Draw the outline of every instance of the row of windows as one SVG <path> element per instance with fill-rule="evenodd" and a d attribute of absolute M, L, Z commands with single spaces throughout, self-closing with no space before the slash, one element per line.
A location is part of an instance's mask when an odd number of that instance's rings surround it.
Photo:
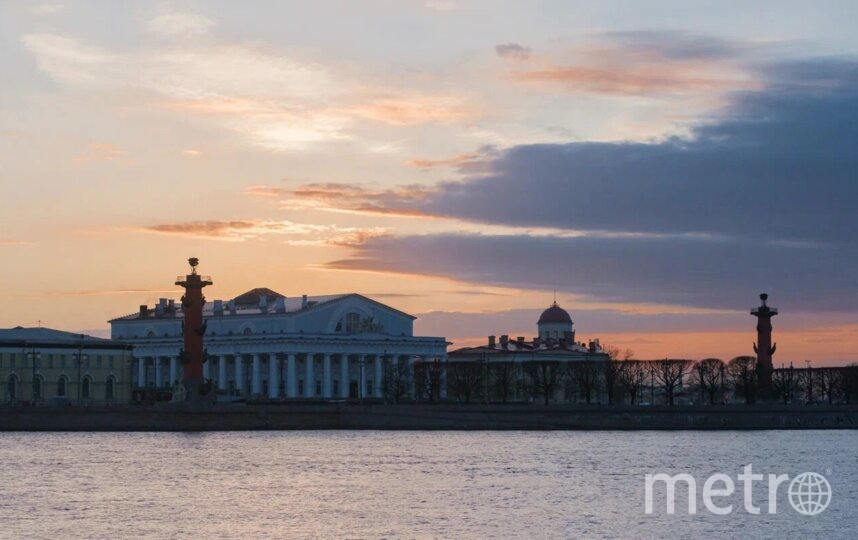
<path fill-rule="evenodd" d="M 77 367 L 77 355 L 53 354 L 45 354 L 39 353 L 36 360 L 37 367 L 52 369 L 57 368 L 61 369 L 73 366 Z M 85 355 L 80 364 L 82 368 L 88 368 L 103 369 L 101 368 L 114 369 L 122 363 L 122 357 L 118 356 L 110 356 L 104 355 L 90 356 Z M 18 367 L 32 367 L 32 360 L 31 356 L 19 353 L 0 353 L 0 368 L 14 369 Z"/>
<path fill-rule="evenodd" d="M 55 392 L 51 396 L 50 391 L 41 375 L 37 375 L 32 384 L 31 395 L 33 400 L 39 400 L 48 397 L 68 397 L 69 379 L 65 376 L 61 376 L 57 381 L 54 388 Z M 6 401 L 15 401 L 19 398 L 22 384 L 17 376 L 13 374 L 7 378 L 5 393 L 5 397 Z M 99 396 L 93 396 L 93 380 L 91 376 L 86 376 L 81 379 L 80 397 L 84 400 L 89 400 Z M 103 398 L 109 401 L 115 399 L 116 378 L 110 375 L 105 381 Z M 45 396 L 45 390 L 49 392 Z"/>

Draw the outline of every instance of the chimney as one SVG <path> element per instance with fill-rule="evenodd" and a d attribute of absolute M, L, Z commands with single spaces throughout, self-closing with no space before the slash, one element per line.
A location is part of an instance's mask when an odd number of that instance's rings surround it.
<path fill-rule="evenodd" d="M 158 304 L 156 304 L 155 309 L 155 314 L 156 316 L 160 316 L 164 314 L 167 304 L 167 299 L 165 298 L 160 298 Z"/>
<path fill-rule="evenodd" d="M 506 349 L 508 349 L 509 341 L 509 336 L 507 335 L 501 335 L 500 338 L 500 342 L 501 348 Z"/>
<path fill-rule="evenodd" d="M 302 294 L 302 309 L 307 309 L 308 305 L 308 297 L 305 293 L 303 296 Z"/>
<path fill-rule="evenodd" d="M 522 346 L 524 343 L 525 339 L 526 338 L 522 336 L 518 336 L 516 339 L 517 342 L 519 346 Z"/>
<path fill-rule="evenodd" d="M 264 313 L 268 311 L 268 296 L 266 295 L 260 295 L 259 302 L 259 307 L 260 311 Z"/>
<path fill-rule="evenodd" d="M 230 314 L 235 314 L 236 310 L 236 308 L 234 300 L 230 300 L 227 304 L 227 308 Z"/>
<path fill-rule="evenodd" d="M 275 312 L 280 313 L 285 313 L 285 298 L 283 297 L 279 297 L 275 300 L 274 304 L 274 308 Z"/>
<path fill-rule="evenodd" d="M 173 313 L 176 311 L 175 306 L 175 301 L 174 299 L 170 299 L 169 301 L 168 299 L 167 311 L 171 313 Z"/>
<path fill-rule="evenodd" d="M 144 304 L 139 306 L 139 315 L 142 317 L 146 317 L 148 314 L 148 306 Z"/>
<path fill-rule="evenodd" d="M 219 315 L 217 316 L 223 315 L 224 308 L 223 305 L 223 300 L 214 300 L 213 307 L 213 311 L 214 315 Z"/>
<path fill-rule="evenodd" d="M 496 338 L 494 335 L 490 335 L 489 337 L 488 335 L 488 348 L 490 348 L 494 349 L 496 345 Z"/>

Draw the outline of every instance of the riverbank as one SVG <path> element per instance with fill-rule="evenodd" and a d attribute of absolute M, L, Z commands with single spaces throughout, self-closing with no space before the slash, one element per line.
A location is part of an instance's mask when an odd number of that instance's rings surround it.
<path fill-rule="evenodd" d="M 167 404 L 159 406 L 67 407 L 16 407 L 0 408 L 0 431 L 230 431 L 253 430 L 324 430 L 339 429 L 362 430 L 754 430 L 777 429 L 858 429 L 858 406 L 791 406 L 769 405 L 686 406 L 668 407 L 589 406 L 490 405 L 438 404 L 406 404 L 400 405 L 329 403 L 309 404 L 292 403 L 286 404 L 218 405 L 206 408 L 186 408 Z"/>

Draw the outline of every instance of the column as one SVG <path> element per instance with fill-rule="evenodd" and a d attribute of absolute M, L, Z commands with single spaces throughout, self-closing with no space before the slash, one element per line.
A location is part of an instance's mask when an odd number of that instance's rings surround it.
<path fill-rule="evenodd" d="M 367 397 L 366 386 L 365 379 L 366 381 L 366 370 L 367 368 L 365 364 L 366 359 L 366 355 L 360 354 L 362 355 L 358 355 L 359 377 L 357 378 L 359 379 L 358 396 L 361 398 Z"/>
<path fill-rule="evenodd" d="M 279 375 L 279 359 L 276 353 L 270 353 L 269 358 L 268 397 L 271 399 L 277 399 L 279 396 L 279 388 L 280 384 Z"/>
<path fill-rule="evenodd" d="M 411 390 L 412 396 L 415 400 L 419 399 L 418 386 L 418 380 L 417 382 L 418 373 L 416 369 L 417 364 L 419 360 L 419 357 L 413 355 L 409 355 L 407 361 L 410 366 L 411 376 Z"/>
<path fill-rule="evenodd" d="M 295 355 L 291 353 L 287 355 L 287 398 L 293 398 L 297 397 L 297 386 L 296 363 Z"/>
<path fill-rule="evenodd" d="M 161 387 L 163 383 L 162 376 L 162 357 L 154 357 L 155 365 L 155 387 Z"/>
<path fill-rule="evenodd" d="M 322 391 L 324 398 L 332 398 L 332 383 L 331 356 L 329 353 L 325 353 L 323 357 L 323 368 Z"/>
<path fill-rule="evenodd" d="M 223 391 L 227 390 L 227 383 L 226 356 L 222 355 L 218 357 L 218 390 Z"/>
<path fill-rule="evenodd" d="M 252 354 L 252 363 L 251 386 L 251 395 L 256 396 L 261 395 L 261 377 L 260 354 Z"/>
<path fill-rule="evenodd" d="M 349 389 L 350 383 L 348 359 L 348 355 L 344 354 L 341 354 L 340 365 L 340 396 L 343 398 L 349 398 Z"/>
<path fill-rule="evenodd" d="M 145 388 L 146 384 L 146 373 L 145 358 L 141 357 L 137 359 L 137 366 L 138 370 L 137 383 L 138 388 Z"/>
<path fill-rule="evenodd" d="M 382 385 L 383 369 L 382 367 L 383 357 L 376 355 L 374 362 L 374 379 L 373 383 L 374 387 L 374 397 L 378 398 L 382 398 Z"/>
<path fill-rule="evenodd" d="M 310 398 L 314 396 L 315 392 L 314 365 L 314 354 L 307 354 L 305 360 L 304 394 L 304 397 Z"/>
<path fill-rule="evenodd" d="M 211 379 L 211 372 L 210 365 L 212 360 L 210 356 L 205 358 L 202 366 L 203 372 L 203 379 L 206 380 Z"/>
<path fill-rule="evenodd" d="M 170 386 L 174 385 L 178 379 L 178 358 L 172 355 L 169 359 L 169 378 L 170 378 L 169 382 Z"/>
<path fill-rule="evenodd" d="M 447 359 L 446 354 L 440 358 L 441 367 L 440 380 L 440 385 L 439 396 L 440 400 L 445 400 L 447 397 Z"/>
<path fill-rule="evenodd" d="M 244 379 L 243 360 L 241 354 L 234 355 L 235 365 L 235 387 L 238 394 L 240 395 L 244 393 Z"/>

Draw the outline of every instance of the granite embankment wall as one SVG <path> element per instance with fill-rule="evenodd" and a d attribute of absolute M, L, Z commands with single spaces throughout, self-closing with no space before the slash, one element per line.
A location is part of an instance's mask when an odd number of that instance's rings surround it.
<path fill-rule="evenodd" d="M 414 404 L 398 405 L 319 404 L 221 405 L 200 409 L 177 408 L 171 405 L 107 407 L 0 407 L 0 431 L 193 431 L 347 429 L 403 430 L 703 430 L 800 429 L 858 429 L 858 406 L 727 406 L 627 407 L 581 406 Z"/>

